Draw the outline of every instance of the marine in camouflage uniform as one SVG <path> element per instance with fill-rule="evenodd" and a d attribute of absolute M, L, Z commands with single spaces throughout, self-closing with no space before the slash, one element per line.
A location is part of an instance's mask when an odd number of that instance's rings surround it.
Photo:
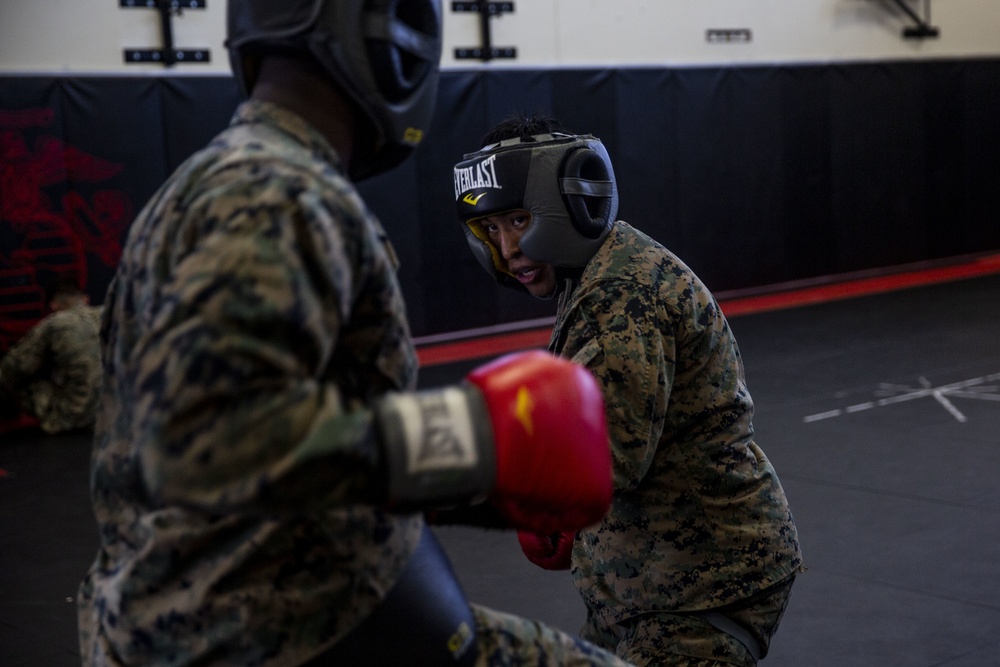
<path fill-rule="evenodd" d="M 97 406 L 101 371 L 98 332 L 101 307 L 88 305 L 84 299 L 75 298 L 71 306 L 55 310 L 26 333 L 0 360 L 0 393 L 4 394 L 3 399 L 13 403 L 37 419 L 40 428 L 48 434 L 93 427 Z"/>
<path fill-rule="evenodd" d="M 787 595 L 786 585 L 802 566 L 796 527 L 775 470 L 753 438 L 753 404 L 747 388 L 738 346 L 716 301 L 696 275 L 668 249 L 620 220 L 574 284 L 560 295 L 557 319 L 548 349 L 586 365 L 603 383 L 614 464 L 616 493 L 612 509 L 599 525 L 579 532 L 574 545 L 572 574 L 589 612 L 583 636 L 613 648 L 622 643 L 619 655 L 645 665 L 643 649 L 627 650 L 637 631 L 670 637 L 664 651 L 737 665 L 753 665 L 745 647 L 731 635 L 718 632 L 692 612 L 725 609 L 752 632 L 765 655 Z M 741 615 L 741 610 L 772 591 L 777 595 L 771 616 Z"/>
<path fill-rule="evenodd" d="M 386 476 L 373 433 L 372 400 L 387 391 L 414 389 L 417 362 L 395 273 L 397 259 L 380 224 L 363 203 L 329 142 L 298 116 L 270 103 L 251 100 L 239 107 L 230 127 L 178 169 L 137 217 L 108 295 L 102 328 L 104 380 L 92 468 L 92 492 L 102 546 L 78 593 L 83 665 L 303 665 L 330 648 L 379 606 L 410 558 L 426 525 L 421 514 L 393 514 L 379 508 L 385 496 Z M 614 656 L 549 627 L 474 606 L 480 665 L 621 665 Z"/>
<path fill-rule="evenodd" d="M 537 116 L 508 118 L 485 135 L 480 150 L 468 154 L 454 167 L 456 208 L 472 252 L 499 284 L 560 301 L 548 350 L 589 368 L 603 388 L 614 469 L 614 503 L 602 522 L 574 534 L 523 535 L 521 545 L 528 559 L 547 569 L 569 568 L 589 612 L 581 636 L 638 665 L 751 665 L 766 654 L 802 562 L 796 527 L 774 468 L 754 440 L 752 400 L 746 386 L 739 349 L 723 313 L 707 288 L 679 258 L 648 236 L 616 218 L 619 197 L 609 155 L 597 137 L 562 132 L 556 120 Z"/>

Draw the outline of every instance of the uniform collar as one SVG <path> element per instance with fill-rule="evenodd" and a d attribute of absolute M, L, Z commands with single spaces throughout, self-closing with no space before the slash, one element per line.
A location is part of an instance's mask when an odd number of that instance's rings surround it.
<path fill-rule="evenodd" d="M 270 102 L 251 99 L 241 103 L 234 114 L 231 125 L 253 124 L 260 123 L 269 125 L 276 128 L 298 143 L 304 145 L 330 163 L 340 171 L 345 171 L 341 157 L 324 136 L 302 117 L 286 108 Z"/>

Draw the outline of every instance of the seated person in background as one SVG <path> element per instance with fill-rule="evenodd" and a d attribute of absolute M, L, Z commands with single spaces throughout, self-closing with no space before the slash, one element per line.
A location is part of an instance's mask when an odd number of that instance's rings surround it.
<path fill-rule="evenodd" d="M 487 133 L 478 152 L 467 155 L 454 169 L 456 206 L 472 251 L 496 281 L 542 298 L 559 299 L 549 351 L 588 367 L 603 386 L 614 471 L 614 505 L 601 523 L 575 532 L 519 535 L 522 548 L 531 561 L 547 569 L 569 569 L 589 611 L 581 636 L 636 665 L 750 666 L 765 655 L 784 610 L 793 580 L 802 566 L 796 527 L 775 470 L 754 440 L 753 408 L 738 347 L 724 315 L 709 290 L 679 258 L 650 237 L 616 218 L 618 195 L 609 156 L 597 137 L 565 133 L 553 119 L 513 117 Z"/>
<path fill-rule="evenodd" d="M 48 290 L 49 308 L 53 311 L 25 334 L 0 360 L 0 412 L 8 431 L 16 425 L 28 425 L 36 421 L 42 430 L 50 434 L 71 430 L 91 427 L 95 419 L 101 370 L 99 342 L 100 306 L 89 306 L 89 298 L 74 280 L 60 277 Z"/>

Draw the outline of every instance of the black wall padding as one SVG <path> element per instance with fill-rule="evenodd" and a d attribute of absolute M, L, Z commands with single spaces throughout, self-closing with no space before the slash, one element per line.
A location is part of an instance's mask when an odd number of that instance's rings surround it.
<path fill-rule="evenodd" d="M 555 116 L 575 132 L 591 132 L 604 140 L 615 166 L 621 198 L 620 217 L 671 247 L 717 292 L 997 250 L 1000 241 L 1000 58 L 843 64 L 675 68 L 447 71 L 443 74 L 436 120 L 422 148 L 398 169 L 359 186 L 389 231 L 403 262 L 401 278 L 415 335 L 429 335 L 551 315 L 555 305 L 495 286 L 468 249 L 453 210 L 452 164 L 478 146 L 482 134 L 512 111 L 538 111 Z M 52 216 L 67 215 L 61 202 L 69 190 L 91 199 L 102 189 L 124 193 L 137 212 L 171 170 L 224 126 L 238 101 L 234 83 L 227 77 L 0 77 L 0 174 L 0 283 L 26 232 L 9 182 L 42 195 Z M 43 161 L 39 141 L 53 136 L 84 153 L 121 166 L 120 172 L 99 182 L 71 176 L 24 182 L 24 156 L 5 150 L 12 145 L 27 146 L 27 163 Z M 90 290 L 99 299 L 113 269 L 89 250 Z M 49 123 L 27 122 L 24 110 L 51 110 Z"/>

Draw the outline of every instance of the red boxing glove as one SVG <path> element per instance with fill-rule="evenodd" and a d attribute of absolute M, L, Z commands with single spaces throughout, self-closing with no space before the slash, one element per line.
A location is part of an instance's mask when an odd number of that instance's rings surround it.
<path fill-rule="evenodd" d="M 374 422 L 388 470 L 388 504 L 395 508 L 443 506 L 489 500 L 510 527 L 543 534 L 575 530 L 597 523 L 609 509 L 612 496 L 612 467 L 602 394 L 596 379 L 586 368 L 542 351 L 513 353 L 472 371 L 463 385 L 412 393 L 389 393 L 375 405 Z"/>
<path fill-rule="evenodd" d="M 599 521 L 609 509 L 612 497 L 612 467 L 602 393 L 596 379 L 586 368 L 544 352 L 536 351 L 508 355 L 471 372 L 466 379 L 479 388 L 487 403 L 496 450 L 496 480 L 491 498 L 513 527 L 544 533 L 583 528 Z"/>
<path fill-rule="evenodd" d="M 576 533 L 565 531 L 548 534 L 542 534 L 525 531 L 518 531 L 518 538 L 522 551 L 531 562 L 546 570 L 564 570 L 570 568 L 572 551 Z"/>

